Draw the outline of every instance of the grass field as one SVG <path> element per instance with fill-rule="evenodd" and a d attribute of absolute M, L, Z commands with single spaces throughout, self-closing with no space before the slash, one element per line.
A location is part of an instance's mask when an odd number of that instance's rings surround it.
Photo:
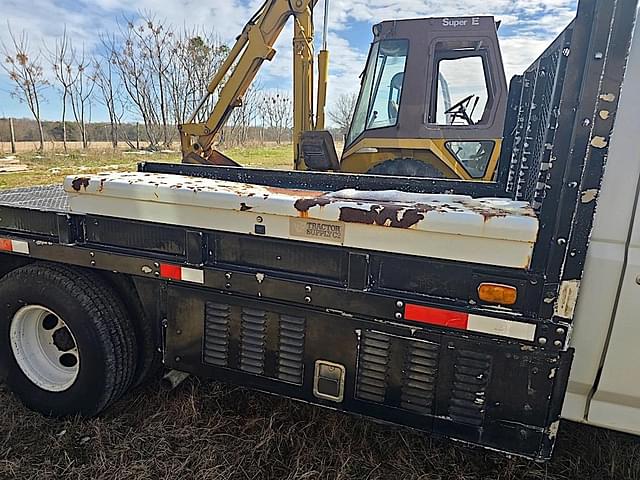
<path fill-rule="evenodd" d="M 417 432 L 217 383 L 190 379 L 171 392 L 156 382 L 130 393 L 99 418 L 58 420 L 43 417 L 27 410 L 0 384 L 0 479 L 237 479 L 314 479 L 529 480 L 640 480 L 640 442 L 637 438 L 605 430 L 562 422 L 554 459 L 545 465 L 432 438 Z M 27 172 L 0 175 L 0 188 L 59 182 L 67 174 L 132 169 L 140 160 L 177 161 L 175 152 L 141 156 L 120 152 L 93 150 L 85 154 L 76 152 L 67 157 L 47 154 L 43 159 L 32 153 L 20 153 L 17 158 L 29 168 Z M 291 157 L 290 146 L 231 150 L 226 153 L 240 162 L 254 166 L 287 167 Z"/>
<path fill-rule="evenodd" d="M 12 157 L 28 168 L 24 172 L 0 174 L 0 188 L 12 188 L 25 186 L 51 184 L 60 182 L 68 175 L 95 173 L 103 171 L 123 171 L 135 169 L 138 162 L 146 161 L 169 162 L 180 162 L 180 156 L 178 152 L 159 152 L 151 154 L 145 151 L 140 152 L 114 151 L 109 148 L 93 148 L 86 151 L 71 151 L 67 154 L 60 152 L 45 151 L 42 155 L 32 152 L 20 152 L 16 155 L 0 155 L 0 167 L 3 158 Z M 288 145 L 272 145 L 267 147 L 237 148 L 232 148 L 225 150 L 226 154 L 241 164 L 245 166 L 284 169 L 292 167 L 292 147 Z"/>

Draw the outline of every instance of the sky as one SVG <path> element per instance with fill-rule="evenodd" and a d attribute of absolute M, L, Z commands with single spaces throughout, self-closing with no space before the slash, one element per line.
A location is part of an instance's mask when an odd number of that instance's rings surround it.
<path fill-rule="evenodd" d="M 329 45 L 331 56 L 329 87 L 329 109 L 339 94 L 357 92 L 359 87 L 359 75 L 363 70 L 372 36 L 371 29 L 374 24 L 384 20 L 420 17 L 492 15 L 502 22 L 499 32 L 500 41 L 507 78 L 521 72 L 544 50 L 547 44 L 575 17 L 576 0 L 330 0 Z M 231 43 L 264 0 L 45 0 L 0 0 L 0 42 L 8 42 L 7 24 L 14 33 L 28 32 L 30 46 L 35 49 L 53 45 L 65 28 L 77 46 L 83 44 L 88 53 L 100 47 L 99 33 L 115 32 L 124 19 L 134 19 L 144 13 L 153 15 L 179 28 L 198 26 L 205 29 L 213 29 L 223 41 Z M 291 89 L 291 24 L 274 47 L 278 53 L 273 61 L 265 64 L 257 79 L 264 88 Z M 0 71 L 0 117 L 29 117 L 27 107 L 10 95 L 12 88 L 7 75 Z M 61 109 L 59 95 L 53 91 L 47 91 L 42 109 L 44 119 L 59 120 Z M 321 36 L 324 0 L 319 0 L 315 13 L 317 34 Z M 97 104 L 93 109 L 92 121 L 106 120 L 106 115 Z"/>

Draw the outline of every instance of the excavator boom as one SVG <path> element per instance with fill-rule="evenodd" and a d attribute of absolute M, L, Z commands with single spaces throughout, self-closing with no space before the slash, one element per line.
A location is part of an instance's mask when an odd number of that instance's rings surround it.
<path fill-rule="evenodd" d="M 230 165 L 236 165 L 233 161 L 213 149 L 214 138 L 223 126 L 234 108 L 242 105 L 243 98 L 256 76 L 263 62 L 273 58 L 276 52 L 273 47 L 290 17 L 294 18 L 293 60 L 293 70 L 294 74 L 293 89 L 294 122 L 293 131 L 294 155 L 298 157 L 299 143 L 302 132 L 312 129 L 314 117 L 313 108 L 314 35 L 313 20 L 313 9 L 318 0 L 267 0 L 247 24 L 218 72 L 209 84 L 206 94 L 190 118 L 188 123 L 179 126 L 183 159 L 184 163 L 196 163 Z M 208 99 L 218 92 L 218 99 L 213 109 L 208 115 L 203 112 L 208 104 Z M 318 110 L 324 112 L 324 105 L 318 105 Z M 198 118 L 207 118 L 202 122 L 198 122 Z M 326 62 L 326 55 L 322 61 Z"/>

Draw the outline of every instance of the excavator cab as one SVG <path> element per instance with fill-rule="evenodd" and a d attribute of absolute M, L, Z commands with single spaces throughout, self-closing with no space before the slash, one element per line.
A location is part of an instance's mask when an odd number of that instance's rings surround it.
<path fill-rule="evenodd" d="M 507 87 L 497 35 L 497 25 L 493 17 L 456 17 L 385 21 L 373 27 L 374 38 L 366 66 L 361 78 L 361 88 L 350 129 L 345 139 L 345 147 L 337 169 L 329 138 L 320 132 L 313 132 L 303 135 L 302 152 L 307 168 L 316 170 L 319 165 L 344 172 L 461 179 L 487 181 L 494 179 L 500 151 L 507 100 Z"/>

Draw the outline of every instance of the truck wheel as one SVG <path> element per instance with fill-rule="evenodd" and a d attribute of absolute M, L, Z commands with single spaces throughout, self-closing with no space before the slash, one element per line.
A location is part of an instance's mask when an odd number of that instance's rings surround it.
<path fill-rule="evenodd" d="M 391 160 L 387 160 L 376 165 L 367 171 L 368 174 L 377 175 L 400 176 L 431 178 L 443 178 L 443 173 L 438 170 L 433 166 L 422 161 L 411 158 L 398 158 Z"/>
<path fill-rule="evenodd" d="M 97 414 L 122 395 L 131 384 L 136 367 L 136 341 L 134 329 L 123 304 L 111 288 L 89 273 L 82 270 L 52 264 L 34 263 L 10 272 L 0 280 L 0 374 L 6 375 L 6 384 L 28 407 L 47 415 L 60 416 L 79 414 L 90 416 Z"/>

